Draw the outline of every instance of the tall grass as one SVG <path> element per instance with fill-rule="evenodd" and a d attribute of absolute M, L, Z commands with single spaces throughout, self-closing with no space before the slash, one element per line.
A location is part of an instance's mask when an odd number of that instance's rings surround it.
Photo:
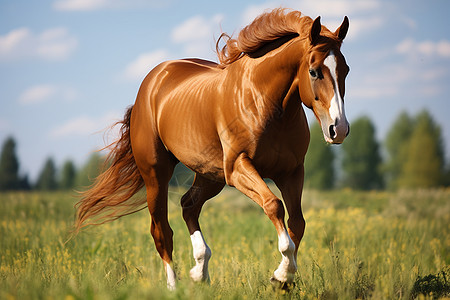
<path fill-rule="evenodd" d="M 148 213 L 143 211 L 114 222 L 86 230 L 66 243 L 74 217 L 73 203 L 77 200 L 69 193 L 14 193 L 0 194 L 0 299 L 212 299 L 265 299 L 284 298 L 324 299 L 410 299 L 413 295 L 414 284 L 419 277 L 449 271 L 450 259 L 450 190 L 434 190 L 390 192 L 356 192 L 348 190 L 333 192 L 305 191 L 303 208 L 307 225 L 299 254 L 299 271 L 295 278 L 296 289 L 285 295 L 273 290 L 268 280 L 280 261 L 280 255 L 277 249 L 277 236 L 272 224 L 257 205 L 233 189 L 228 189 L 206 204 L 200 219 L 204 235 L 213 253 L 210 263 L 211 284 L 193 284 L 188 275 L 193 262 L 189 235 L 181 216 L 178 190 L 171 190 L 169 204 L 170 218 L 175 240 L 174 258 L 176 270 L 180 280 L 176 292 L 167 291 L 162 264 L 151 239 Z M 436 293 L 427 295 L 431 299 Z"/>

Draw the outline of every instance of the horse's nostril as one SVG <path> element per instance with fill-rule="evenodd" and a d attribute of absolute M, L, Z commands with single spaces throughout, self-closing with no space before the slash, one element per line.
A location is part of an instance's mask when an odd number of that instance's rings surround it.
<path fill-rule="evenodd" d="M 330 138 L 334 139 L 336 137 L 335 126 L 336 125 L 330 125 L 329 128 Z"/>

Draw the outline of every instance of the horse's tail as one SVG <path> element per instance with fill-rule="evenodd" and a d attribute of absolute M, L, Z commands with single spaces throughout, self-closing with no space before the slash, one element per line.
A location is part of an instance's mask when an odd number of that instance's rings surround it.
<path fill-rule="evenodd" d="M 137 167 L 132 151 L 130 137 L 130 124 L 131 114 L 133 106 L 128 108 L 123 121 L 117 122 L 115 125 L 121 124 L 120 137 L 117 141 L 108 146 L 111 150 L 105 161 L 106 170 L 98 176 L 92 186 L 86 191 L 81 193 L 81 199 L 75 206 L 77 210 L 75 225 L 75 233 L 79 232 L 80 229 L 88 225 L 97 225 L 114 220 L 126 215 L 136 212 L 145 208 L 146 204 L 145 197 L 131 197 L 135 194 L 144 186 L 144 182 Z"/>

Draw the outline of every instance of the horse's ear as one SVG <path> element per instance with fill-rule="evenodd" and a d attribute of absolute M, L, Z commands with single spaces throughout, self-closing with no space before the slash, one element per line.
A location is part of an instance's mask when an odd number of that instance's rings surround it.
<path fill-rule="evenodd" d="M 341 42 L 342 41 L 343 41 L 347 34 L 349 26 L 349 20 L 347 16 L 345 16 L 343 21 L 340 27 L 336 30 L 335 34 Z"/>
<path fill-rule="evenodd" d="M 314 21 L 311 28 L 310 35 L 310 40 L 312 45 L 316 45 L 318 41 L 320 36 L 321 28 L 320 16 L 318 16 Z"/>

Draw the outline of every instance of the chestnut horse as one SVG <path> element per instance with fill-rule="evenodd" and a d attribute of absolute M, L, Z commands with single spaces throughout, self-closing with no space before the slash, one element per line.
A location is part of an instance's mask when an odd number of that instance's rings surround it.
<path fill-rule="evenodd" d="M 177 163 L 181 162 L 195 172 L 194 184 L 181 199 L 182 213 L 191 237 L 195 265 L 189 273 L 193 281 L 209 281 L 208 264 L 212 252 L 204 240 L 198 221 L 203 204 L 222 190 L 225 184 L 236 188 L 260 205 L 274 225 L 278 235 L 278 248 L 282 256 L 281 262 L 271 278 L 272 283 L 282 288 L 291 287 L 297 267 L 297 251 L 305 230 L 305 221 L 302 214 L 301 199 L 304 176 L 304 159 L 309 143 L 309 128 L 302 104 L 311 109 L 320 122 L 325 140 L 330 143 L 341 143 L 350 131 L 344 110 L 345 79 L 349 69 L 340 48 L 349 26 L 347 16 L 335 33 L 320 24 L 320 17 L 313 20 L 297 11 L 277 9 L 257 18 L 240 32 L 236 40 L 224 34 L 219 39 L 217 47 L 220 64 L 198 59 L 167 61 L 154 68 L 146 77 L 140 87 L 135 104 L 128 109 L 122 124 L 120 139 L 112 145 L 109 168 L 99 176 L 91 189 L 85 192 L 77 205 L 76 230 L 90 224 L 97 224 L 112 220 L 148 207 L 151 217 L 151 231 L 157 250 L 163 261 L 167 277 L 167 284 L 170 289 L 175 288 L 176 280 L 172 259 L 173 233 L 168 221 L 168 184 Z M 286 228 L 284 203 L 271 192 L 262 178 L 271 178 L 280 190 L 289 216 Z M 146 200 L 131 197 L 146 185 Z M 218 45 L 220 40 L 226 41 L 221 50 Z"/>

